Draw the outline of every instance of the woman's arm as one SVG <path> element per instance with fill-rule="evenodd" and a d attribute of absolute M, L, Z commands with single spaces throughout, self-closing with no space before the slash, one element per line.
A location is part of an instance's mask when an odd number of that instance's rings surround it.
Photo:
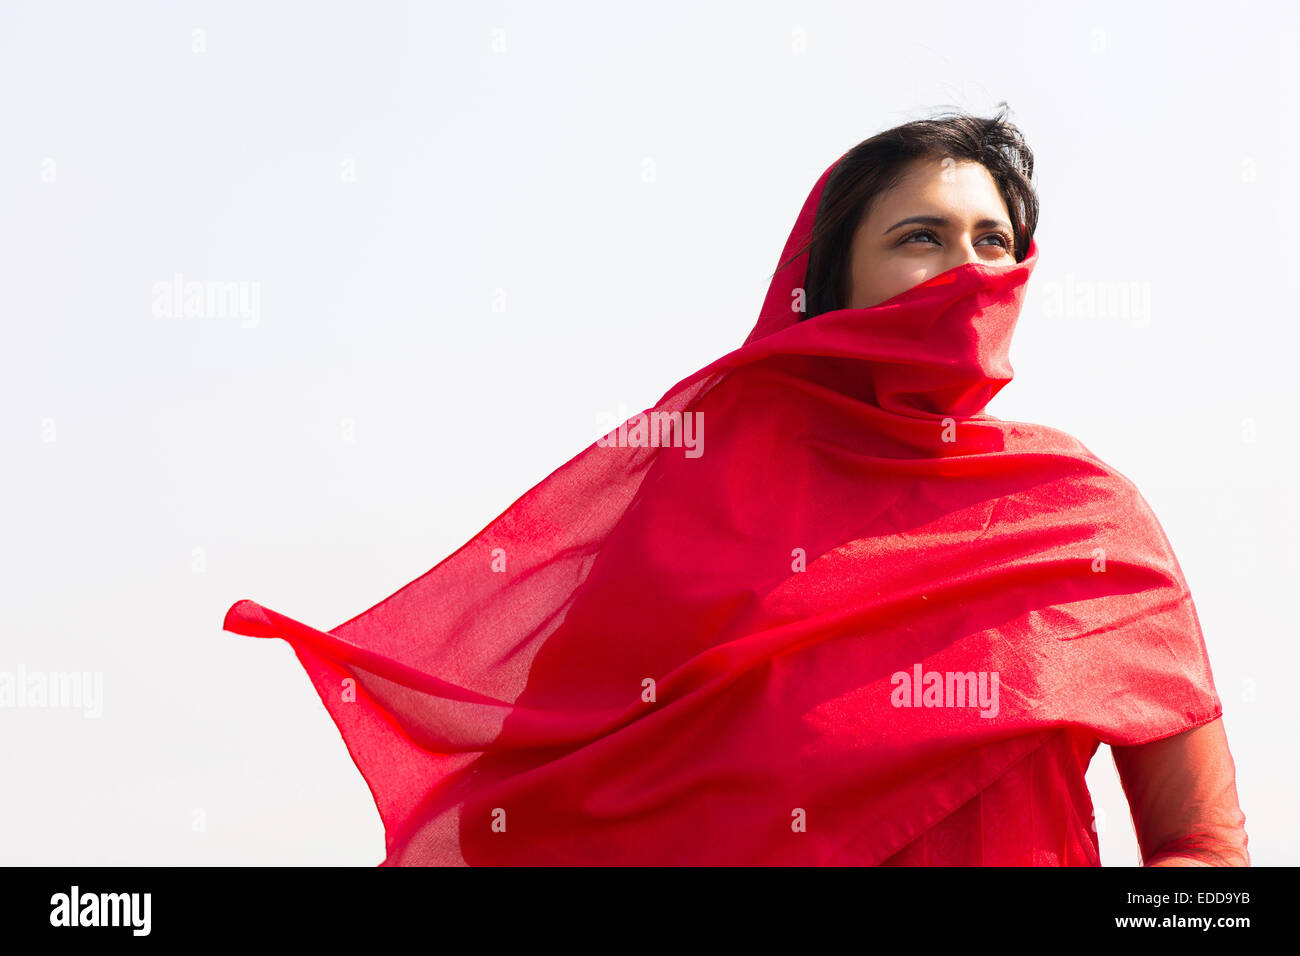
<path fill-rule="evenodd" d="M 1145 866 L 1250 866 L 1245 828 L 1245 816 L 1239 806 L 1235 782 L 1235 766 L 1228 747 L 1221 717 L 1192 730 L 1148 744 L 1128 747 L 1112 747 L 1112 754 L 1129 804 Z"/>

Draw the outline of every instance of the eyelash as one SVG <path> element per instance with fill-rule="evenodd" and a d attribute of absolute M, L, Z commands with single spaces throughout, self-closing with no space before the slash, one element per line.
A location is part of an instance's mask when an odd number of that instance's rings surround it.
<path fill-rule="evenodd" d="M 919 235 L 928 235 L 937 240 L 937 236 L 931 229 L 919 229 L 909 233 L 902 237 L 899 244 L 905 244 L 913 237 Z M 1012 239 L 1007 233 L 1001 232 L 997 232 L 981 238 L 988 238 L 993 237 L 1000 238 L 1003 242 L 1003 248 L 1008 251 L 1012 250 L 1014 245 Z"/>

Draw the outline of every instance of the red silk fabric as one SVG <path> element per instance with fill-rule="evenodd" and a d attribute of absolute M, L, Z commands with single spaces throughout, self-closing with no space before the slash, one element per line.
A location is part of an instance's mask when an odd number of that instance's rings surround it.
<path fill-rule="evenodd" d="M 1013 376 L 1007 353 L 1038 248 L 1034 246 L 1014 266 L 961 265 L 869 309 L 839 310 L 796 322 L 807 256 L 776 272 L 756 326 L 743 346 L 675 385 L 643 419 L 603 437 L 539 483 L 450 557 L 376 606 L 326 633 L 246 600 L 231 606 L 224 627 L 239 634 L 282 638 L 293 646 L 373 793 L 386 830 L 386 864 L 597 864 L 1098 863 L 1077 790 L 1097 741 L 1131 747 L 1200 726 L 1221 714 L 1194 605 L 1164 532 L 1135 486 L 1061 430 L 989 417 L 983 407 Z M 810 232 L 828 168 L 808 195 L 779 262 L 797 251 Z M 1025 792 L 1041 816 L 1028 825 Z"/>

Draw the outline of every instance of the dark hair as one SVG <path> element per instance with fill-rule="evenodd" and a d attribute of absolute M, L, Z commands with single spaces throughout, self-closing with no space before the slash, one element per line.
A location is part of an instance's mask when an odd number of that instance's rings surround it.
<path fill-rule="evenodd" d="M 784 268 L 803 251 L 808 251 L 805 309 L 801 319 L 845 307 L 849 253 L 853 234 L 876 196 L 898 184 L 911 160 L 927 157 L 976 161 L 988 169 L 1011 215 L 1016 262 L 1023 261 L 1038 222 L 1039 202 L 1032 182 L 1033 156 L 1019 129 L 1004 118 L 1010 110 L 1004 101 L 993 119 L 978 117 L 962 111 L 950 111 L 928 119 L 912 121 L 880 133 L 856 145 L 840 159 L 828 177 L 821 195 L 809 241 L 777 269 Z"/>

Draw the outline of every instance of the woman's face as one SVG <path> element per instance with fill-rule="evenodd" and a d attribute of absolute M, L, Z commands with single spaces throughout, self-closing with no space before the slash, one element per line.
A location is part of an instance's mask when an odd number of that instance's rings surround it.
<path fill-rule="evenodd" d="M 907 290 L 937 274 L 967 263 L 975 262 L 993 265 L 1015 264 L 1013 233 L 1008 210 L 989 171 L 980 163 L 926 157 L 912 161 L 897 186 L 878 195 L 852 236 L 847 308 L 868 308 Z"/>

